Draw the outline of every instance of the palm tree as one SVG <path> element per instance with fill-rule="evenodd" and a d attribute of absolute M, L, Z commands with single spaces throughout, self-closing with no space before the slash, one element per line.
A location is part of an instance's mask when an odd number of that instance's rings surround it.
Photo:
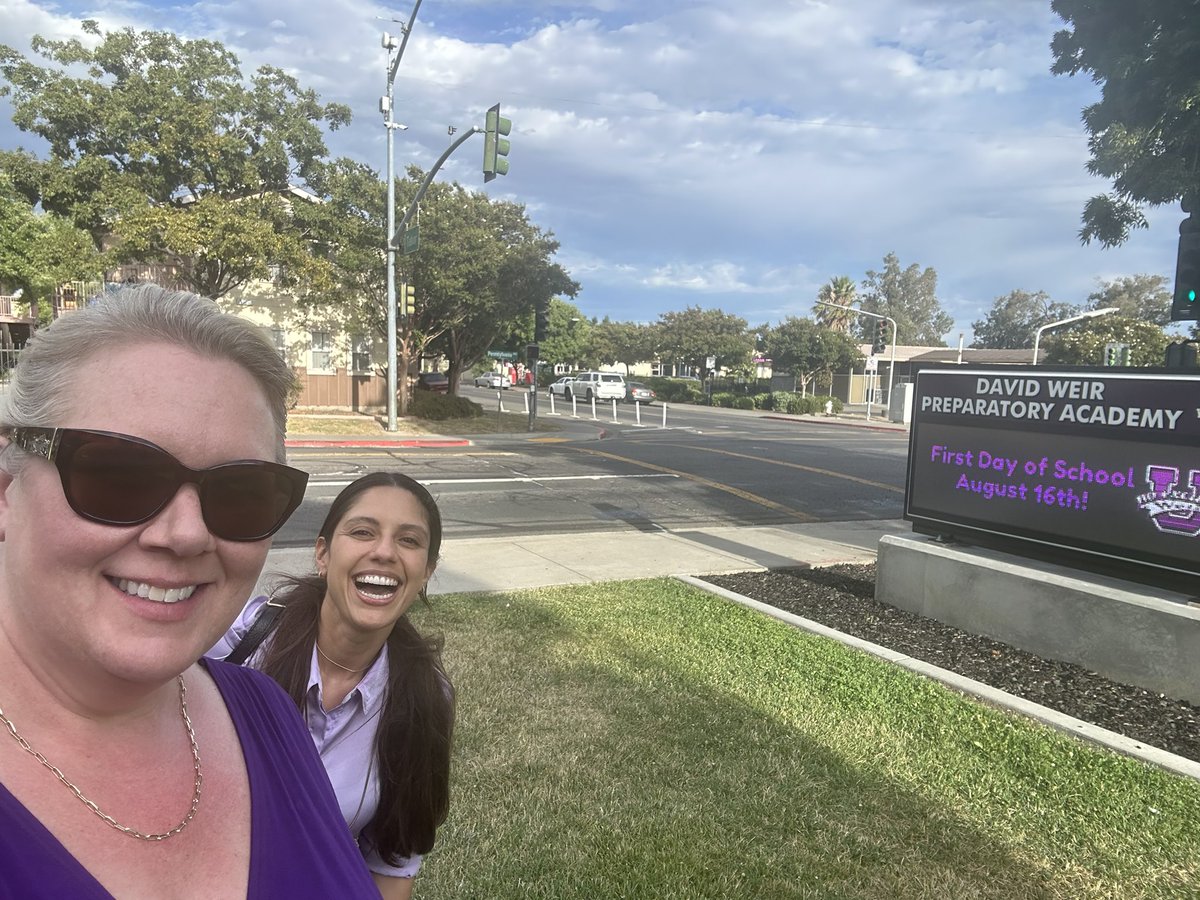
<path fill-rule="evenodd" d="M 817 322 L 824 327 L 840 333 L 849 333 L 857 317 L 854 308 L 856 297 L 856 283 L 847 276 L 837 276 L 821 287 L 817 299 L 825 303 L 829 303 L 844 307 L 842 310 L 819 304 L 814 305 L 814 311 Z"/>

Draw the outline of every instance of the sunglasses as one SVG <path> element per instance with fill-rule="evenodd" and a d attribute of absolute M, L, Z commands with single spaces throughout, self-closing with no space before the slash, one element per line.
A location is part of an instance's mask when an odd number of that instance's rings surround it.
<path fill-rule="evenodd" d="M 212 535 L 229 541 L 252 542 L 268 538 L 282 526 L 302 501 L 309 474 L 278 463 L 256 460 L 238 460 L 199 470 L 187 467 L 162 448 L 140 438 L 101 431 L 67 428 L 14 427 L 6 431 L 12 443 L 55 464 L 69 505 L 82 518 L 105 525 L 130 526 L 147 522 L 164 509 L 184 484 L 197 485 L 203 520 Z"/>

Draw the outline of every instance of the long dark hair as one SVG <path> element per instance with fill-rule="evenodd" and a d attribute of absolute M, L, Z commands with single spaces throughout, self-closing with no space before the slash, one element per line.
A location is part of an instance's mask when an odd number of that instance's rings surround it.
<path fill-rule="evenodd" d="M 379 807 L 369 825 L 382 858 L 396 865 L 399 858 L 431 851 L 438 828 L 448 813 L 450 757 L 454 719 L 454 695 L 441 661 L 442 639 L 420 635 L 406 613 L 398 620 L 387 640 L 389 679 L 377 736 L 376 759 L 380 785 Z M 327 589 L 326 579 L 318 574 L 292 579 L 277 598 L 285 604 L 261 669 L 282 685 L 303 713 L 321 604 Z M 442 523 L 437 504 L 426 488 L 404 474 L 378 471 L 360 478 L 342 490 L 332 504 L 319 533 L 329 547 L 335 529 L 357 497 L 374 487 L 396 487 L 411 493 L 425 510 L 429 533 L 428 564 L 437 562 L 442 536 Z M 423 588 L 419 598 L 428 602 Z"/>

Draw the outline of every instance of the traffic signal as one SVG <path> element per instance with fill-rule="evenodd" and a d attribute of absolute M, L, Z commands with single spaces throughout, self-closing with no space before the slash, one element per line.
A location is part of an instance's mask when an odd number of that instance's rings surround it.
<path fill-rule="evenodd" d="M 1171 321 L 1192 320 L 1200 320 L 1200 256 L 1200 219 L 1194 212 L 1181 223 L 1174 291 L 1171 313 Z"/>
<path fill-rule="evenodd" d="M 872 354 L 877 355 L 881 354 L 887 349 L 886 326 L 885 321 L 880 319 L 873 319 L 872 346 Z"/>
<path fill-rule="evenodd" d="M 1186 340 L 1182 342 L 1167 344 L 1165 364 L 1167 368 L 1192 369 L 1197 368 L 1197 357 L 1196 340 Z"/>
<path fill-rule="evenodd" d="M 498 175 L 507 175 L 509 168 L 507 157 L 510 147 L 510 141 L 505 138 L 511 131 L 511 120 L 500 115 L 500 106 L 498 102 L 486 112 L 483 169 L 485 183 L 490 181 Z"/>
<path fill-rule="evenodd" d="M 401 320 L 405 320 L 413 314 L 415 309 L 415 289 L 410 283 L 403 283 L 398 298 L 398 313 Z"/>
<path fill-rule="evenodd" d="M 1119 342 L 1108 342 L 1104 348 L 1104 354 L 1103 365 L 1107 367 L 1130 366 L 1130 349 L 1128 344 Z"/>
<path fill-rule="evenodd" d="M 548 319 L 549 305 L 548 300 L 544 302 L 539 301 L 536 309 L 535 332 L 535 342 L 540 344 L 546 339 L 548 328 Z"/>

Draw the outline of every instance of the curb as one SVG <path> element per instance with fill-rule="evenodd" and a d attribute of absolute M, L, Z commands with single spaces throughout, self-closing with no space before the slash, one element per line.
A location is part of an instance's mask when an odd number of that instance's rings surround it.
<path fill-rule="evenodd" d="M 810 419 L 773 415 L 759 416 L 764 419 L 802 424 L 812 423 L 826 425 L 857 428 L 861 430 L 868 430 L 891 433 L 908 434 L 909 430 L 908 426 L 898 426 L 875 425 L 865 421 L 859 422 L 839 421 L 833 418 Z"/>
<path fill-rule="evenodd" d="M 674 579 L 763 613 L 800 629 L 828 638 L 895 664 L 998 707 L 1030 717 L 1059 731 L 1187 777 L 1200 780 L 1200 763 L 1138 741 L 1005 692 L 986 684 L 842 632 L 687 575 L 675 575 Z"/>
<path fill-rule="evenodd" d="M 423 439 L 419 438 L 399 440 L 354 439 L 335 439 L 327 440 L 300 438 L 285 441 L 286 448 L 369 448 L 376 449 L 399 448 L 438 448 L 472 446 L 472 441 L 465 439 Z"/>

